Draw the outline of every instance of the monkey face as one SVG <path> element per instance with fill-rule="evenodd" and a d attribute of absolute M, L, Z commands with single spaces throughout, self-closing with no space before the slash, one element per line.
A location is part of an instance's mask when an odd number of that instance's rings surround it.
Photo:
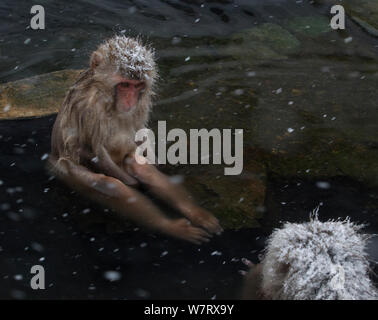
<path fill-rule="evenodd" d="M 153 96 L 153 88 L 155 79 L 157 76 L 153 50 L 144 46 L 139 39 L 130 38 L 123 36 L 115 36 L 102 44 L 98 48 L 91 56 L 90 65 L 93 72 L 93 78 L 104 87 L 106 91 L 113 94 L 115 107 L 118 112 L 130 112 L 137 106 L 140 99 L 145 95 Z"/>
<path fill-rule="evenodd" d="M 115 87 L 116 101 L 116 107 L 119 112 L 128 112 L 136 107 L 141 95 L 146 87 L 146 83 L 140 80 L 122 79 L 122 81 L 118 82 Z"/>

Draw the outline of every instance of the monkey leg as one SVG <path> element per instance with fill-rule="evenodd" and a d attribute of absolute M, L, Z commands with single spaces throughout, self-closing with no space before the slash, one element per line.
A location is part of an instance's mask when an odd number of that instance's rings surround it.
<path fill-rule="evenodd" d="M 184 219 L 172 220 L 165 216 L 149 199 L 139 192 L 131 187 L 127 186 L 118 179 L 101 174 L 93 173 L 83 166 L 77 165 L 68 160 L 62 160 L 59 164 L 54 166 L 62 166 L 57 171 L 66 173 L 60 175 L 61 179 L 72 188 L 83 194 L 93 200 L 113 209 L 123 217 L 127 218 L 138 224 L 157 231 L 197 244 L 203 242 L 207 242 L 210 235 L 205 231 L 199 228 L 192 226 L 188 220 Z"/>
<path fill-rule="evenodd" d="M 192 223 L 205 229 L 211 233 L 219 233 L 223 231 L 217 219 L 209 212 L 201 208 L 194 203 L 190 196 L 183 187 L 171 181 L 168 176 L 165 175 L 154 166 L 150 164 L 139 164 L 132 156 L 126 159 L 126 170 L 135 177 L 142 183 L 146 185 L 152 193 L 169 203 L 179 210 L 183 215 L 189 219 Z"/>

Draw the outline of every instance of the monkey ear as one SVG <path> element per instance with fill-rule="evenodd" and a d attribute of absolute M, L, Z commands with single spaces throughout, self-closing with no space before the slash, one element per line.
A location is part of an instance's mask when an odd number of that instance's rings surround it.
<path fill-rule="evenodd" d="M 97 52 L 94 52 L 91 57 L 90 62 L 90 66 L 93 70 L 94 69 L 99 66 L 102 62 L 103 61 L 103 57 L 101 53 Z"/>

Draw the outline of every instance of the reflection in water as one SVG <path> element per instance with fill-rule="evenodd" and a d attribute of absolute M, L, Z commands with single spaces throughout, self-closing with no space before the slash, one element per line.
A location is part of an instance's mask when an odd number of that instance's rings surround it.
<path fill-rule="evenodd" d="M 306 220 L 310 211 L 321 202 L 320 219 L 351 216 L 356 222 L 369 222 L 368 232 L 378 232 L 376 183 L 377 139 L 377 40 L 347 19 L 348 30 L 341 32 L 327 30 L 328 6 L 298 1 L 82 1 L 70 3 L 46 0 L 46 30 L 36 32 L 28 28 L 30 1 L 9 2 L 0 6 L 0 82 L 6 82 L 53 71 L 71 68 L 85 68 L 89 53 L 105 38 L 117 32 L 133 35 L 140 34 L 151 42 L 156 49 L 161 73 L 160 86 L 151 124 L 154 129 L 158 120 L 168 120 L 168 126 L 184 128 L 243 128 L 247 158 L 262 164 L 267 172 L 267 185 L 263 212 L 254 229 L 230 230 L 207 245 L 199 248 L 129 227 L 125 234 L 125 227 L 105 209 L 99 208 L 75 195 L 43 172 L 44 154 L 49 153 L 50 133 L 54 117 L 20 121 L 4 121 L 0 123 L 0 238 L 1 276 L 0 297 L 11 298 L 230 298 L 236 297 L 242 280 L 237 272 L 242 266 L 240 259 L 246 257 L 256 262 L 266 236 L 283 220 L 300 222 Z M 46 292 L 34 292 L 28 288 L 30 266 L 43 262 L 48 279 Z M 189 176 L 198 174 L 195 168 L 176 167 L 167 169 L 170 173 Z M 217 203 L 208 200 L 205 192 L 201 201 L 217 213 Z M 372 259 L 377 259 L 376 240 L 368 248 Z"/>

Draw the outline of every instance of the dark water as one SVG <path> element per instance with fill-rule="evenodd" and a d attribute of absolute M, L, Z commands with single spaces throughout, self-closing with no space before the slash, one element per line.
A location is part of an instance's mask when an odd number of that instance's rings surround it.
<path fill-rule="evenodd" d="M 46 12 L 46 31 L 28 30 L 30 1 L 18 1 L 0 5 L 0 82 L 7 82 L 43 73 L 70 68 L 85 68 L 90 53 L 103 39 L 117 32 L 147 37 L 156 48 L 162 78 L 159 96 L 152 120 L 169 119 L 176 112 L 191 120 L 194 127 L 203 126 L 245 128 L 247 142 L 265 150 L 277 147 L 276 135 L 290 127 L 296 128 L 297 139 L 304 140 L 297 129 L 306 124 L 295 109 L 287 109 L 287 101 L 292 99 L 285 89 L 293 84 L 309 91 L 316 83 L 320 96 L 309 95 L 294 102 L 308 105 L 313 115 L 323 118 L 325 103 L 343 104 L 347 110 L 356 104 L 363 104 L 357 118 L 364 126 L 357 125 L 352 112 L 333 111 L 337 121 L 330 122 L 331 115 L 311 125 L 321 128 L 332 128 L 358 143 L 370 142 L 376 131 L 377 40 L 351 23 L 348 33 L 356 44 L 353 48 L 345 46 L 343 32 L 325 35 L 321 40 L 303 37 L 300 51 L 285 60 L 267 62 L 244 56 L 242 48 L 230 53 L 228 39 L 233 33 L 269 22 L 284 26 L 286 21 L 299 16 L 328 17 L 329 7 L 300 1 L 113 1 L 40 1 Z M 64 187 L 45 173 L 43 155 L 49 152 L 50 132 L 54 120 L 52 116 L 39 119 L 0 122 L 0 292 L 0 298 L 11 299 L 62 298 L 151 299 L 212 299 L 237 298 L 243 281 L 237 270 L 244 269 L 241 258 L 245 257 L 257 263 L 267 235 L 283 221 L 306 221 L 310 211 L 320 204 L 320 218 L 325 219 L 350 216 L 354 222 L 368 222 L 367 233 L 378 233 L 378 191 L 358 179 L 343 176 L 322 177 L 321 181 L 328 182 L 331 188 L 323 189 L 317 187 L 317 180 L 269 175 L 264 216 L 259 222 L 262 227 L 254 229 L 227 230 L 223 235 L 200 247 L 152 234 L 130 225 L 126 226 L 105 209 L 92 204 Z M 46 290 L 31 290 L 29 283 L 31 278 L 30 267 L 36 264 L 44 265 L 46 272 Z M 227 109 L 236 100 L 231 93 L 238 89 L 246 91 L 253 87 L 261 96 L 253 116 L 244 114 L 245 105 L 254 103 L 254 97 L 241 95 L 236 106 Z M 378 260 L 378 242 L 373 240 L 369 248 L 371 259 Z M 110 269 L 123 277 L 112 283 L 103 276 Z M 289 150 L 295 147 L 289 142 L 281 141 L 280 146 Z M 221 107 L 226 109 L 222 117 L 211 116 Z M 282 87 L 284 92 L 280 96 L 267 94 Z M 190 80 L 199 90 L 195 95 Z M 249 71 L 257 74 L 253 77 L 245 76 Z"/>

